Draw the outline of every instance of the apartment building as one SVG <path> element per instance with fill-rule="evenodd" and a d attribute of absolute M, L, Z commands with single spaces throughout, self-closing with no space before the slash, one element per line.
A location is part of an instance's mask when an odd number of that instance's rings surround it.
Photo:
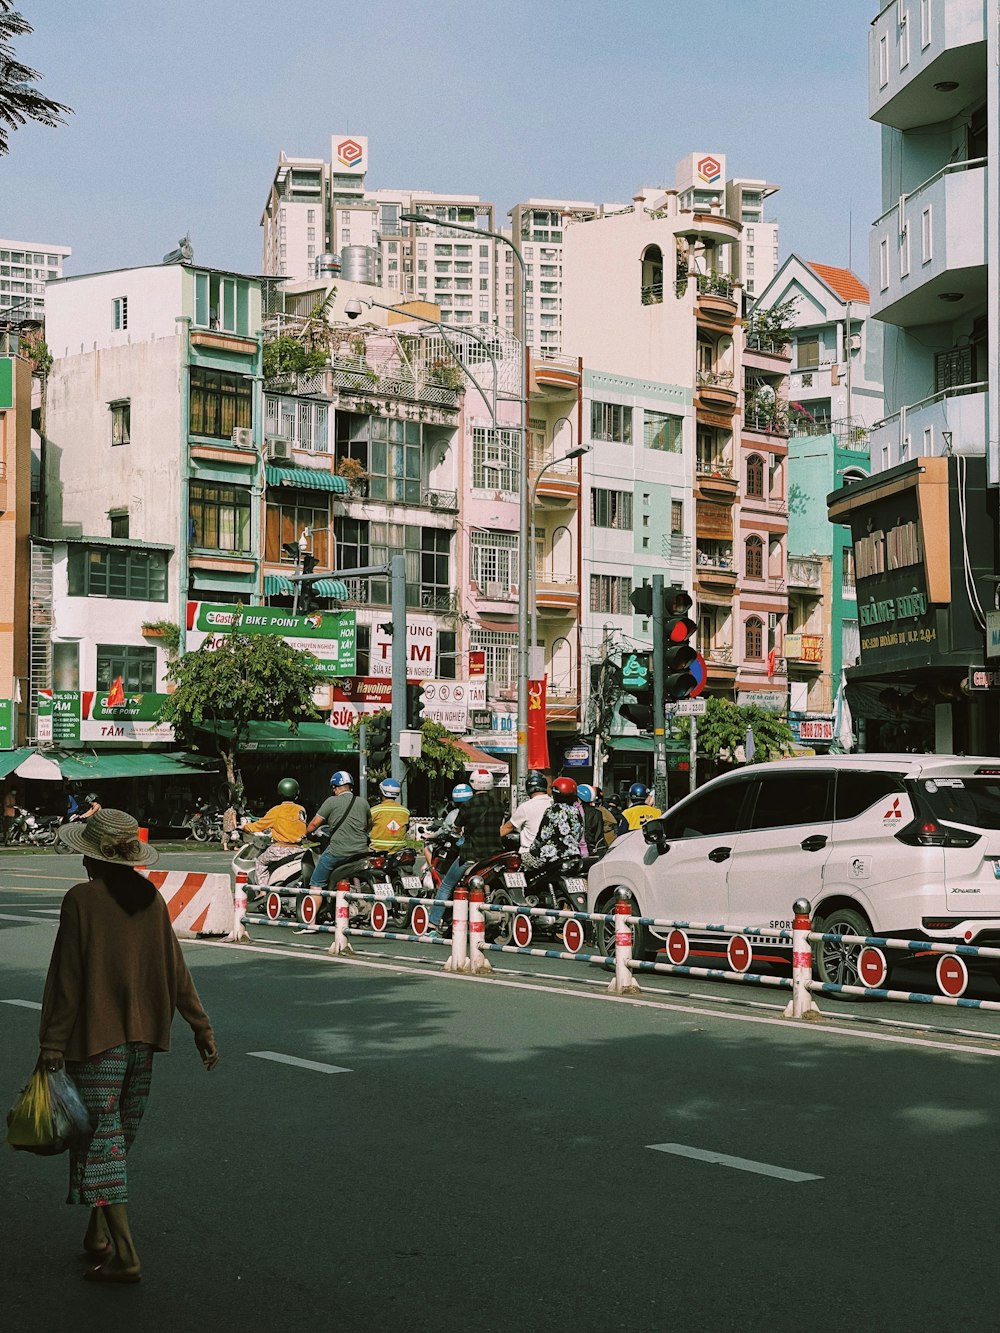
<path fill-rule="evenodd" d="M 747 296 L 753 297 L 765 287 L 779 267 L 779 225 L 776 219 L 766 215 L 765 203 L 781 188 L 762 179 L 736 177 L 726 180 L 726 154 L 711 152 L 691 152 L 679 161 L 676 168 L 674 187 L 678 194 L 681 209 L 701 213 L 721 214 L 743 225 L 738 242 L 729 248 L 723 258 L 726 273 L 741 284 Z"/>
<path fill-rule="evenodd" d="M 0 355 L 0 566 L 5 576 L 0 582 L 0 751 L 16 749 L 26 735 L 24 702 L 27 698 L 29 635 L 29 564 L 30 558 L 32 377 L 29 362 L 15 355 Z"/>
<path fill-rule="evenodd" d="M 987 753 L 996 747 L 1000 708 L 984 674 L 987 614 L 993 608 L 998 539 L 989 515 L 998 480 L 996 356 L 999 284 L 993 257 L 998 233 L 997 135 L 998 87 L 995 11 L 982 0 L 884 0 L 869 30 L 869 112 L 882 127 L 882 215 L 873 222 L 870 240 L 871 313 L 884 329 L 885 415 L 874 423 L 870 440 L 873 477 L 829 496 L 830 518 L 851 527 L 860 622 L 860 667 L 848 672 L 848 695 L 871 748 L 929 748 Z"/>
<path fill-rule="evenodd" d="M 0 321 L 18 323 L 22 321 L 42 322 L 45 314 L 45 292 L 47 283 L 62 278 L 64 263 L 72 253 L 71 247 L 49 243 L 0 239 Z"/>

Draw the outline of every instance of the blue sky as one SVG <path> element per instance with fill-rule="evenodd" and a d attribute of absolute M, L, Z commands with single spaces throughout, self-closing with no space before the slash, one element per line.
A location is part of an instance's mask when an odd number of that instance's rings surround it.
<path fill-rule="evenodd" d="M 866 277 L 868 228 L 879 206 L 879 133 L 867 119 L 867 35 L 877 0 L 699 0 L 633 0 L 614 6 L 583 0 L 388 0 L 368 5 L 337 0 L 119 0 L 21 0 L 20 7 L 37 31 L 18 46 L 20 57 L 43 72 L 42 90 L 75 108 L 67 126 L 56 131 L 32 126 L 13 135 L 10 155 L 0 159 L 0 235 L 72 245 L 69 273 L 156 262 L 190 229 L 197 260 L 255 271 L 260 261 L 259 218 L 278 153 L 329 157 L 329 134 L 346 130 L 369 137 L 369 184 L 472 193 L 493 201 L 505 223 L 507 208 L 530 196 L 626 201 L 640 184 L 672 184 L 675 162 L 688 151 L 722 151 L 730 174 L 762 177 L 782 185 L 768 210 L 782 222 L 781 252 L 844 265 L 848 261 L 849 215 L 853 209 L 854 267 Z"/>

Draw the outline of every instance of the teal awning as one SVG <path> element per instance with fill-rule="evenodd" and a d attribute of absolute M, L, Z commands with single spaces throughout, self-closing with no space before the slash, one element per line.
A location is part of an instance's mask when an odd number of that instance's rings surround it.
<path fill-rule="evenodd" d="M 618 750 L 636 752 L 651 752 L 653 748 L 653 737 L 644 735 L 609 735 L 604 738 L 607 746 L 613 750 Z"/>
<path fill-rule="evenodd" d="M 312 581 L 311 587 L 320 596 L 343 601 L 349 599 L 349 590 L 344 582 L 331 578 Z M 294 596 L 295 584 L 286 576 L 269 574 L 264 576 L 264 596 Z"/>
<path fill-rule="evenodd" d="M 268 464 L 265 468 L 266 483 L 270 486 L 275 486 L 323 490 L 346 495 L 349 490 L 347 481 L 342 477 L 326 469 L 314 468 L 290 467 L 286 468 Z"/>
<path fill-rule="evenodd" d="M 307 754 L 338 753 L 356 753 L 357 744 L 349 732 L 316 722 L 301 722 L 294 733 L 288 723 L 273 721 L 259 721 L 249 723 L 249 739 L 241 748 L 241 752 L 271 752 Z M 230 723 L 222 722 L 212 723 L 204 722 L 200 730 L 214 735 L 231 733 Z"/>
<path fill-rule="evenodd" d="M 33 747 L 24 747 L 16 749 L 0 751 L 0 778 L 6 777 L 10 773 L 20 764 L 36 752 Z"/>
<path fill-rule="evenodd" d="M 153 751 L 145 752 L 116 752 L 60 754 L 48 754 L 59 766 L 65 779 L 72 780 L 161 777 L 204 775 L 204 769 L 191 766 L 173 758 L 170 754 Z"/>

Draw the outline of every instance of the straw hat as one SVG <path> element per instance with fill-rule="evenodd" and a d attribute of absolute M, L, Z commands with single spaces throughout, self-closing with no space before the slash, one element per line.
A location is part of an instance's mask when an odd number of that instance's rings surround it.
<path fill-rule="evenodd" d="M 101 808 L 86 820 L 66 825 L 59 830 L 56 846 L 58 852 L 79 854 L 112 864 L 136 866 L 153 864 L 158 858 L 157 850 L 138 838 L 138 823 L 132 816 L 121 810 Z"/>

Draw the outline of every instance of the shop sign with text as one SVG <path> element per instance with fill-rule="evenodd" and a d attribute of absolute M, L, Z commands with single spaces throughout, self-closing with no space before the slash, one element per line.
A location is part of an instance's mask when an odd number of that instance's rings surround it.
<path fill-rule="evenodd" d="M 187 648 L 193 651 L 203 646 L 218 647 L 229 633 L 280 636 L 293 648 L 310 653 L 317 659 L 316 672 L 322 678 L 353 676 L 356 670 L 356 613 L 352 611 L 329 612 L 325 611 L 296 616 L 280 608 L 187 602 Z"/>
<path fill-rule="evenodd" d="M 122 705 L 108 705 L 108 691 L 65 691 L 41 690 L 38 695 L 37 740 L 42 744 L 119 743 L 169 743 L 175 739 L 172 725 L 159 720 L 159 713 L 168 695 L 157 693 L 140 693 L 126 696 Z"/>

